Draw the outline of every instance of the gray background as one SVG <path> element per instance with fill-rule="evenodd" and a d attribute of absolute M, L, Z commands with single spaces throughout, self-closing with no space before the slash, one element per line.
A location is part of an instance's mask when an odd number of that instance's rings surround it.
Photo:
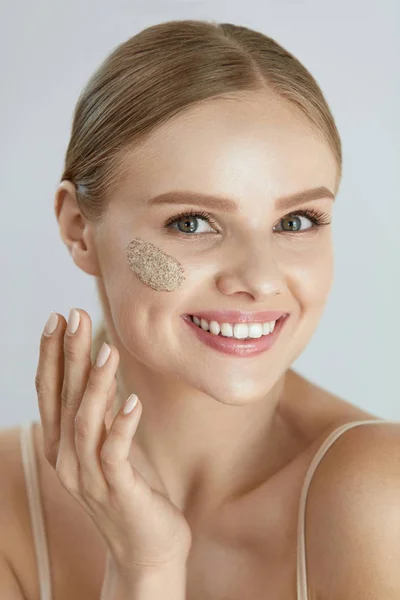
<path fill-rule="evenodd" d="M 0 8 L 1 80 L 0 111 L 1 284 L 1 401 L 0 428 L 39 418 L 34 383 L 41 332 L 51 309 L 67 316 L 70 306 L 85 308 L 95 323 L 101 317 L 93 278 L 77 269 L 60 237 L 52 205 L 68 141 L 73 109 L 79 94 L 92 72 L 115 46 L 149 25 L 168 20 L 189 18 L 228 21 L 254 28 L 272 37 L 299 58 L 319 82 L 331 108 L 342 138 L 344 157 L 344 174 L 334 210 L 335 281 L 323 318 L 307 348 L 293 366 L 304 375 L 343 398 L 383 418 L 400 420 L 398 383 L 400 354 L 399 279 L 400 238 L 399 231 L 399 195 L 395 175 L 399 173 L 399 2 L 395 0 L 321 2 L 317 0 L 302 1 L 276 0 L 209 2 L 176 0 L 170 2 L 114 0 L 110 2 L 71 0 L 58 1 L 2 0 Z"/>

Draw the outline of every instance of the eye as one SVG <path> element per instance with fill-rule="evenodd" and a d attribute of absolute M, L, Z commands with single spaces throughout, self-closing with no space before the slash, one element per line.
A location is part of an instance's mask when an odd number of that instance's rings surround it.
<path fill-rule="evenodd" d="M 207 233 L 214 231 L 210 227 L 210 223 L 215 224 L 214 220 L 209 213 L 190 211 L 185 213 L 181 213 L 172 217 L 166 222 L 165 226 L 169 228 L 174 228 L 180 233 L 184 234 Z M 203 221 L 208 223 L 208 230 L 206 225 L 198 227 L 199 221 Z"/>
<path fill-rule="evenodd" d="M 312 228 L 312 221 L 308 218 L 303 215 L 293 214 L 287 216 L 282 219 L 279 223 L 281 227 L 280 231 L 285 231 L 292 232 L 301 230 L 302 225 L 301 222 L 301 218 L 305 219 L 311 223 L 311 227 L 305 227 L 306 230 Z"/>
<path fill-rule="evenodd" d="M 330 224 L 329 215 L 320 211 L 313 209 L 307 210 L 300 210 L 287 215 L 280 220 L 280 224 L 287 224 L 288 228 L 287 230 L 285 225 L 276 231 L 281 231 L 291 233 L 298 231 L 302 233 L 303 231 L 316 230 L 321 226 Z M 311 222 L 311 226 L 301 229 L 301 217 L 302 217 Z"/>

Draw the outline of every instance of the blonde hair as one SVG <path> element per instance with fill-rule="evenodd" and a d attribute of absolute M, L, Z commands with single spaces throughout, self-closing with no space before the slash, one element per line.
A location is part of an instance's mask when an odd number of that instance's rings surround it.
<path fill-rule="evenodd" d="M 185 109 L 212 98 L 237 98 L 240 92 L 260 92 L 267 89 L 298 107 L 331 148 L 338 167 L 337 183 L 342 177 L 342 154 L 341 141 L 331 112 L 320 88 L 314 78 L 296 58 L 271 38 L 257 31 L 230 23 L 196 20 L 175 20 L 150 26 L 116 47 L 100 65 L 90 78 L 79 97 L 74 112 L 70 141 L 66 152 L 64 169 L 61 180 L 69 180 L 75 185 L 78 205 L 85 216 L 94 221 L 101 220 L 113 191 L 120 185 L 127 166 L 123 159 L 127 152 L 157 127 Z M 95 332 L 92 351 L 93 360 L 104 341 L 110 341 L 105 322 L 101 320 Z"/>

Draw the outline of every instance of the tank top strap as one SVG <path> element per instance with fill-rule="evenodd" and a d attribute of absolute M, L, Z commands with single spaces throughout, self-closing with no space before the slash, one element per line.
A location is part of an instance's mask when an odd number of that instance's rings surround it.
<path fill-rule="evenodd" d="M 40 600 L 52 600 L 51 579 L 49 557 L 45 528 L 42 501 L 39 486 L 39 482 L 33 434 L 33 429 L 34 421 L 21 425 L 20 438 L 21 454 L 24 473 L 33 538 L 38 572 L 40 591 Z"/>
<path fill-rule="evenodd" d="M 297 552 L 297 600 L 308 600 L 306 565 L 305 530 L 305 515 L 307 495 L 313 475 L 325 454 L 333 444 L 343 433 L 351 428 L 361 425 L 365 425 L 377 423 L 395 423 L 396 421 L 391 420 L 372 419 L 368 420 L 362 420 L 346 423 L 341 425 L 330 433 L 324 441 L 314 456 L 308 468 L 306 473 L 300 498 L 298 518 L 298 528 L 297 533 L 298 537 Z"/>

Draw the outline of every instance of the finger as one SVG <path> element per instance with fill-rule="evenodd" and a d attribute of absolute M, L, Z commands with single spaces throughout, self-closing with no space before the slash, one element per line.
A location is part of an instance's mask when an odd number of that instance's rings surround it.
<path fill-rule="evenodd" d="M 55 330 L 51 334 L 47 333 L 46 325 L 41 336 L 39 357 L 35 380 L 35 385 L 37 393 L 39 410 L 43 432 L 44 453 L 49 463 L 54 467 L 57 459 L 60 430 L 61 406 L 60 398 L 64 375 L 64 360 L 62 348 L 66 322 L 64 317 L 53 311 L 51 321 L 55 321 L 58 316 Z"/>
<path fill-rule="evenodd" d="M 117 392 L 118 386 L 116 378 L 114 378 L 113 383 L 109 391 L 104 420 L 105 426 L 107 433 L 110 429 L 114 418 L 114 413 L 113 415 L 114 408 L 117 402 Z"/>
<path fill-rule="evenodd" d="M 143 481 L 139 473 L 133 467 L 129 459 L 133 437 L 136 431 L 142 412 L 142 406 L 139 400 L 130 414 L 123 414 L 124 406 L 122 406 L 115 417 L 110 430 L 101 450 L 100 455 L 101 463 L 104 475 L 110 488 L 120 497 L 126 496 L 128 498 L 132 496 L 132 486 L 142 485 Z"/>
<path fill-rule="evenodd" d="M 90 371 L 92 367 L 90 353 L 92 342 L 92 326 L 90 316 L 83 310 L 71 309 L 69 313 L 68 326 L 65 332 L 63 348 L 64 352 L 64 377 L 61 395 L 61 425 L 59 450 L 56 468 L 61 480 L 65 484 L 68 477 L 70 492 L 74 482 L 78 487 L 79 464 L 75 444 L 75 418 L 84 394 Z M 76 331 L 71 332 L 71 325 Z M 75 313 L 80 319 L 74 318 Z"/>
<path fill-rule="evenodd" d="M 107 405 L 110 400 L 110 391 L 114 386 L 115 376 L 119 361 L 119 354 L 117 348 L 108 344 L 103 344 L 90 373 L 80 406 L 77 412 L 75 420 L 75 443 L 80 469 L 80 480 L 85 493 L 93 497 L 104 492 L 108 488 L 102 469 L 100 459 L 100 451 L 107 436 L 105 424 L 105 416 Z M 102 359 L 102 364 L 98 364 L 98 359 Z"/>

